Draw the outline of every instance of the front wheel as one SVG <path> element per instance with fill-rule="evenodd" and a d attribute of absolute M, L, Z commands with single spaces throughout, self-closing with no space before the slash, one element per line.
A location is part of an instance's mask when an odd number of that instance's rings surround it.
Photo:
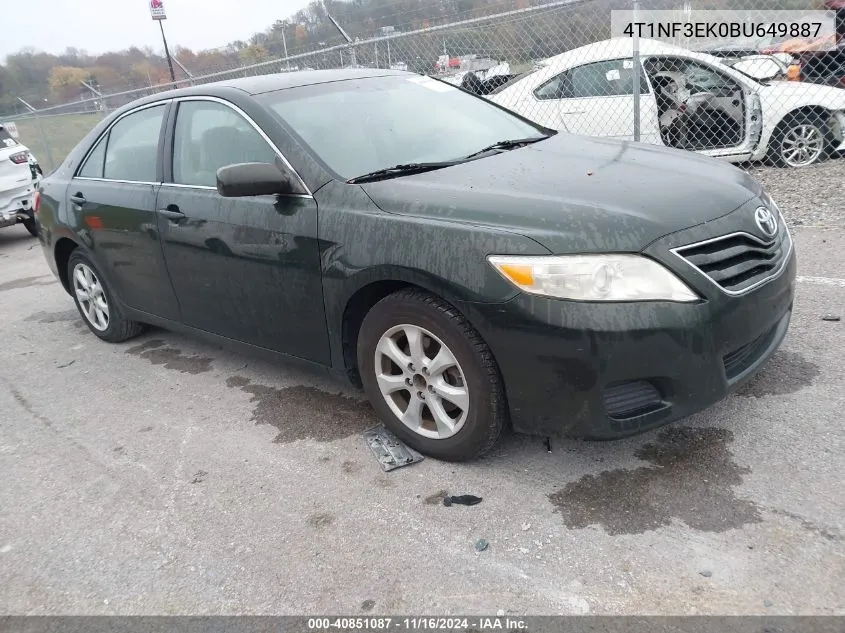
<path fill-rule="evenodd" d="M 144 328 L 142 324 L 126 319 L 121 312 L 108 285 L 94 263 L 78 249 L 71 254 L 68 264 L 68 277 L 73 297 L 79 311 L 89 329 L 102 340 L 115 343 L 127 340 L 140 334 Z"/>
<path fill-rule="evenodd" d="M 357 353 L 359 370 L 366 394 L 379 416 L 396 435 L 410 446 L 427 455 L 449 461 L 463 461 L 476 458 L 490 449 L 499 437 L 507 417 L 504 392 L 497 365 L 488 347 L 468 321 L 452 306 L 437 297 L 415 289 L 407 289 L 390 295 L 374 306 L 364 319 L 359 335 Z"/>
<path fill-rule="evenodd" d="M 793 115 L 780 124 L 774 134 L 771 155 L 777 165 L 791 167 L 801 167 L 810 165 L 820 161 L 827 157 L 828 145 L 828 134 L 827 125 L 817 117 L 806 115 Z"/>

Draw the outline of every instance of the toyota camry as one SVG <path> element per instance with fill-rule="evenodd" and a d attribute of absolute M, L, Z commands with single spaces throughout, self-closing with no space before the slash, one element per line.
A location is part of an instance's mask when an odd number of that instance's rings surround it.
<path fill-rule="evenodd" d="M 94 335 L 113 344 L 138 335 L 148 323 L 281 358 L 294 359 L 322 367 L 363 387 L 379 418 L 407 444 L 429 455 L 448 460 L 469 460 L 489 450 L 508 423 L 518 432 L 609 440 L 653 428 L 709 407 L 757 372 L 783 340 L 790 320 L 796 263 L 791 236 L 776 204 L 754 179 L 729 164 L 680 150 L 555 132 L 451 85 L 409 73 L 379 70 L 308 71 L 235 80 L 159 93 L 127 105 L 101 122 L 44 182 L 37 218 L 45 257 Z"/>

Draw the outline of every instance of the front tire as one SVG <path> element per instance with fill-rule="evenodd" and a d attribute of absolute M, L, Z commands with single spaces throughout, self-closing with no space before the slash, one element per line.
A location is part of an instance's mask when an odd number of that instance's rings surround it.
<path fill-rule="evenodd" d="M 366 394 L 381 419 L 405 443 L 424 454 L 447 461 L 467 461 L 483 455 L 495 444 L 506 422 L 507 412 L 504 391 L 496 363 L 488 347 L 468 321 L 452 306 L 435 296 L 415 289 L 407 289 L 392 294 L 375 305 L 365 317 L 359 334 L 357 352 L 359 370 Z"/>
<path fill-rule="evenodd" d="M 78 309 L 85 323 L 94 334 L 104 341 L 118 343 L 133 338 L 142 332 L 144 328 L 142 324 L 126 319 L 121 312 L 112 292 L 94 263 L 78 249 L 71 254 L 68 263 L 68 277 L 71 293 Z"/>
<path fill-rule="evenodd" d="M 830 137 L 827 124 L 817 116 L 806 114 L 789 115 L 784 121 L 779 124 L 773 135 L 773 141 L 770 156 L 775 164 L 782 167 L 801 167 L 810 165 L 824 160 L 829 154 Z"/>

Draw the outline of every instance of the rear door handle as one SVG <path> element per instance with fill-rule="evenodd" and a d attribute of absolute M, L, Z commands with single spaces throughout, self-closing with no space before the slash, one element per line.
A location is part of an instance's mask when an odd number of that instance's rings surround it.
<path fill-rule="evenodd" d="M 181 220 L 186 218 L 185 214 L 180 211 L 178 205 L 169 205 L 164 209 L 159 209 L 158 213 L 169 220 L 173 222 L 177 222 Z"/>
<path fill-rule="evenodd" d="M 69 197 L 70 201 L 75 204 L 81 207 L 85 205 L 87 201 L 85 197 L 81 193 L 77 193 Z"/>

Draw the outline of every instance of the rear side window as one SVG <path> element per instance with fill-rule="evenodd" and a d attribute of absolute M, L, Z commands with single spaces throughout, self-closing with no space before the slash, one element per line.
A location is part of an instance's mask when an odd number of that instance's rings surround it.
<path fill-rule="evenodd" d="M 141 182 L 156 182 L 158 145 L 166 105 L 161 105 L 148 108 L 126 116 L 115 124 L 109 133 L 106 145 L 103 178 L 108 179 Z"/>
<path fill-rule="evenodd" d="M 85 163 L 79 172 L 78 176 L 86 178 L 103 178 L 103 173 L 105 152 L 107 143 L 108 135 L 104 135 L 100 140 L 93 151 L 89 155 Z"/>
<path fill-rule="evenodd" d="M 15 147 L 18 143 L 4 127 L 0 125 L 0 149 L 8 147 Z"/>
<path fill-rule="evenodd" d="M 228 165 L 251 162 L 274 163 L 276 156 L 275 152 L 249 122 L 233 109 L 221 103 L 210 101 L 185 101 L 179 104 L 174 137 L 173 162 L 173 181 L 178 184 L 215 187 L 217 169 Z"/>

